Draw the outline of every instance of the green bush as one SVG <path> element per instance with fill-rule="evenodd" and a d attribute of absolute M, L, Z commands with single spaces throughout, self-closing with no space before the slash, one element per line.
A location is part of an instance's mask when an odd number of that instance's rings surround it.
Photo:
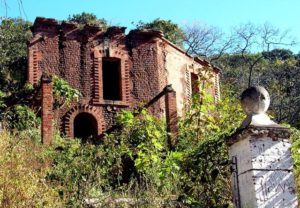
<path fill-rule="evenodd" d="M 22 130 L 17 137 L 4 133 L 1 138 L 1 152 L 6 152 L 0 156 L 0 186 L 2 204 L 16 205 L 20 207 L 29 205 L 33 202 L 41 206 L 83 207 L 87 206 L 87 200 L 97 200 L 100 207 L 125 207 L 130 205 L 138 207 L 232 207 L 231 196 L 228 150 L 224 142 L 225 138 L 233 133 L 243 120 L 244 116 L 236 100 L 232 100 L 225 97 L 217 104 L 210 95 L 200 91 L 200 94 L 195 96 L 184 118 L 180 119 L 178 142 L 174 149 L 168 150 L 166 126 L 165 122 L 150 115 L 145 109 L 139 112 L 122 111 L 117 114 L 117 123 L 120 128 L 114 132 L 99 139 L 98 145 L 85 143 L 78 139 L 68 139 L 55 135 L 54 143 L 46 149 L 34 142 L 40 137 L 35 115 L 28 108 L 23 106 L 16 108 L 11 121 L 17 121 L 13 127 Z M 292 128 L 292 151 L 294 160 L 296 181 L 299 185 L 299 164 L 300 134 L 298 130 Z M 17 197 L 11 191 L 7 192 L 5 187 L 9 187 L 22 194 Z M 37 199 L 35 194 L 40 191 L 46 194 Z M 30 179 L 26 175 L 32 175 Z M 25 123 L 29 120 L 34 122 Z"/>
<path fill-rule="evenodd" d="M 78 90 L 71 87 L 68 82 L 56 76 L 54 76 L 53 79 L 53 87 L 54 103 L 54 107 L 57 108 L 70 104 L 70 102 L 74 101 L 74 100 L 78 102 L 79 98 L 81 95 L 81 94 Z"/>
<path fill-rule="evenodd" d="M 5 131 L 0 134 L 0 207 L 16 207 L 20 208 L 35 207 L 62 207 L 61 201 L 54 187 L 46 182 L 45 178 L 50 167 L 47 164 L 49 163 L 44 153 L 46 152 L 45 147 L 40 144 L 34 142 L 29 138 L 23 138 L 17 137 Z"/>
<path fill-rule="evenodd" d="M 66 206 L 76 207 L 80 207 L 84 205 L 84 199 L 89 197 L 93 198 L 97 196 L 97 192 L 102 190 L 102 186 L 105 186 L 105 181 L 102 177 L 103 170 L 101 166 L 102 155 L 100 147 L 98 150 L 97 146 L 88 144 L 82 144 L 78 139 L 63 139 L 58 137 L 54 145 L 49 153 L 50 158 L 52 158 L 52 167 L 49 172 L 47 178 L 48 181 L 56 186 L 61 197 L 66 204 Z M 106 171 L 105 174 L 109 174 Z"/>
<path fill-rule="evenodd" d="M 193 101 L 185 117 L 180 123 L 180 130 L 179 141 L 177 151 L 181 151 L 183 156 L 182 161 L 180 164 L 181 170 L 181 192 L 179 199 L 187 205 L 193 207 L 226 207 L 231 206 L 230 170 L 228 160 L 228 149 L 225 143 L 225 138 L 233 133 L 240 125 L 244 117 L 237 100 L 232 100 L 225 96 L 220 102 L 216 103 L 211 95 L 210 95 L 201 90 L 200 94 L 194 96 Z M 230 91 L 225 92 L 230 94 Z"/>
<path fill-rule="evenodd" d="M 10 129 L 14 129 L 18 131 L 20 131 L 36 128 L 40 123 L 40 119 L 37 118 L 36 115 L 28 106 L 24 105 L 15 105 L 10 111 L 9 110 L 5 116 L 5 119 L 7 123 L 7 127 Z"/>
<path fill-rule="evenodd" d="M 295 182 L 297 190 L 298 196 L 300 193 L 300 156 L 300 130 L 297 129 L 289 126 L 291 130 L 291 135 L 292 149 L 291 147 L 293 161 L 294 163 L 294 170 Z"/>

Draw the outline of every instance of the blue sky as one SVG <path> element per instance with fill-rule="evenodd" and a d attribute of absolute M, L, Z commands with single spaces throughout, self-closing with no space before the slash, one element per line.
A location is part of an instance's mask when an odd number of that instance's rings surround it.
<path fill-rule="evenodd" d="M 20 0 L 6 0 L 9 6 L 6 16 L 13 17 L 21 16 L 33 22 L 36 16 L 52 17 L 61 20 L 66 19 L 69 14 L 74 14 L 84 12 L 90 12 L 95 14 L 100 18 L 105 18 L 112 24 L 129 27 L 129 29 L 133 27 L 132 22 L 137 22 L 142 19 L 145 22 L 150 21 L 156 18 L 169 19 L 181 25 L 188 23 L 192 23 L 196 21 L 201 23 L 218 27 L 225 31 L 229 31 L 232 27 L 243 23 L 252 22 L 258 24 L 262 24 L 267 22 L 282 30 L 291 30 L 290 34 L 300 41 L 300 0 L 144 0 L 51 0 L 23 0 L 23 6 L 26 16 L 20 11 L 17 2 Z M 5 12 L 3 0 L 0 0 L 0 16 L 5 16 Z M 293 48 L 294 52 L 300 52 L 300 44 Z"/>

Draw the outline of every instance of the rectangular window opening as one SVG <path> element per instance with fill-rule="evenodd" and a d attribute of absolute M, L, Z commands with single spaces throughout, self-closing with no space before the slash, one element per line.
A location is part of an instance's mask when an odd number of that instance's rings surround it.
<path fill-rule="evenodd" d="M 200 91 L 199 84 L 199 78 L 197 74 L 193 73 L 191 73 L 191 81 L 192 95 L 193 97 L 196 93 L 197 95 Z"/>
<path fill-rule="evenodd" d="M 122 100 L 121 83 L 121 64 L 120 59 L 110 58 L 106 58 L 102 60 L 102 66 L 103 94 L 103 99 L 106 100 Z"/>

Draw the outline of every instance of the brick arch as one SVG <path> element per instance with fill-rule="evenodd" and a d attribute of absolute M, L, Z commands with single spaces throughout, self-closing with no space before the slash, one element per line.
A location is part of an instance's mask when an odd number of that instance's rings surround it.
<path fill-rule="evenodd" d="M 87 105 L 78 105 L 76 106 L 75 106 L 65 114 L 64 119 L 64 128 L 66 136 L 73 138 L 74 138 L 74 121 L 77 115 L 81 113 L 87 113 L 91 115 L 96 119 L 97 123 L 97 135 L 99 135 L 104 132 L 105 128 L 104 117 L 103 119 L 102 113 L 99 109 L 93 106 Z"/>

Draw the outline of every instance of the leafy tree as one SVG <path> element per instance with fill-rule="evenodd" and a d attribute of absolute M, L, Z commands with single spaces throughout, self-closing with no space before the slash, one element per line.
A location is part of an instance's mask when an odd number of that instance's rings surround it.
<path fill-rule="evenodd" d="M 291 50 L 287 49 L 274 49 L 268 52 L 262 52 L 262 54 L 264 57 L 264 58 L 274 62 L 275 61 L 279 60 L 281 61 L 285 61 L 291 59 L 295 59 L 295 56 Z"/>
<path fill-rule="evenodd" d="M 260 78 L 263 71 L 267 69 L 269 64 L 268 60 L 262 58 L 258 59 L 261 55 L 260 53 L 256 54 L 252 54 L 242 55 L 238 53 L 236 54 L 225 54 L 217 60 L 218 65 L 222 70 L 222 82 L 226 84 L 230 84 L 236 91 L 235 97 L 240 95 L 244 89 L 248 88 L 249 77 L 248 70 L 248 65 L 244 62 L 253 62 L 257 60 L 257 63 L 253 66 L 252 77 L 252 85 L 262 84 Z"/>
<path fill-rule="evenodd" d="M 246 82 L 248 86 L 257 84 L 257 75 L 261 72 L 262 67 L 261 63 L 266 61 L 262 59 L 270 59 L 272 56 L 278 60 L 280 55 L 282 59 L 284 56 L 292 56 L 291 51 L 276 49 L 279 47 L 285 47 L 295 45 L 295 40 L 288 35 L 288 31 L 282 31 L 267 23 L 261 25 L 257 25 L 250 23 L 240 25 L 234 28 L 230 35 L 226 35 L 218 28 L 195 23 L 191 25 L 186 25 L 184 30 L 185 34 L 185 45 L 188 52 L 194 55 L 201 56 L 211 61 L 215 64 L 220 65 L 223 70 L 229 72 L 232 68 L 226 68 L 226 58 L 230 57 L 230 59 L 234 58 L 239 63 L 239 67 L 243 70 L 243 73 L 247 72 L 247 76 L 248 80 Z"/>
<path fill-rule="evenodd" d="M 20 130 L 24 130 L 25 128 L 32 127 L 31 124 L 36 122 L 35 115 L 26 105 L 31 106 L 35 90 L 27 85 L 26 86 L 27 62 L 27 40 L 31 37 L 31 33 L 29 29 L 32 23 L 20 19 L 4 18 L 0 20 L 0 80 L 1 102 L 1 106 L 0 117 L 2 121 L 5 119 L 4 126 Z"/>
<path fill-rule="evenodd" d="M 108 25 L 107 21 L 104 18 L 98 19 L 97 16 L 91 13 L 87 13 L 83 12 L 81 14 L 77 14 L 69 15 L 68 19 L 66 20 L 71 21 L 72 21 L 77 23 L 83 27 L 85 25 L 93 25 L 101 27 L 104 29 L 107 29 Z"/>
<path fill-rule="evenodd" d="M 267 88 L 271 96 L 271 104 L 270 108 L 275 121 L 280 122 L 287 122 L 295 127 L 299 127 L 299 115 L 300 109 L 298 108 L 300 100 L 299 93 L 299 85 L 297 80 L 299 80 L 299 71 L 300 69 L 297 65 L 296 56 L 287 50 L 276 49 L 268 52 L 244 55 L 236 54 L 233 55 L 227 54 L 218 60 L 223 71 L 222 78 L 224 83 L 230 83 L 236 92 L 235 94 L 236 98 L 240 94 L 242 90 L 247 88 L 248 81 L 249 81 L 247 73 L 245 73 L 245 68 L 247 68 L 244 61 L 246 58 L 248 63 L 252 62 L 260 58 L 255 65 L 252 75 L 252 82 L 257 85 L 261 85 Z"/>
<path fill-rule="evenodd" d="M 295 41 L 290 39 L 287 31 L 281 31 L 273 26 L 267 23 L 260 25 L 255 25 L 251 23 L 247 23 L 249 24 L 244 24 L 239 26 L 234 29 L 234 52 L 241 55 L 242 59 L 245 64 L 245 68 L 248 72 L 248 86 L 253 86 L 253 74 L 256 68 L 259 63 L 264 57 L 261 52 L 256 53 L 257 57 L 253 60 L 246 58 L 250 53 L 258 50 L 268 52 L 271 50 L 281 46 L 290 46 L 295 44 Z"/>
<path fill-rule="evenodd" d="M 56 76 L 54 76 L 53 79 L 53 87 L 54 103 L 54 107 L 57 108 L 63 107 L 65 104 L 69 104 L 73 101 L 75 100 L 78 101 L 81 94 L 79 91 L 73 88 L 64 80 Z"/>
<path fill-rule="evenodd" d="M 163 32 L 165 38 L 172 42 L 173 43 L 181 47 L 183 47 L 183 43 L 185 35 L 184 31 L 175 23 L 174 23 L 170 20 L 163 20 L 158 18 L 148 23 L 141 22 L 140 20 L 136 26 L 137 29 L 141 29 L 158 30 L 162 32 Z"/>
<path fill-rule="evenodd" d="M 278 122 L 287 122 L 295 127 L 300 127 L 299 113 L 300 111 L 299 107 L 300 98 L 299 94 L 300 86 L 298 81 L 299 79 L 300 68 L 295 65 L 296 61 L 295 58 L 290 58 L 283 60 L 277 59 L 271 62 L 266 70 L 263 71 L 260 76 L 260 80 L 261 84 L 267 87 L 271 95 L 272 103 L 271 108 L 274 115 L 274 119 Z"/>
<path fill-rule="evenodd" d="M 19 19 L 3 18 L 5 19 L 0 20 L 0 89 L 5 92 L 9 92 L 21 90 L 19 89 L 23 87 L 26 79 L 27 59 L 27 45 L 26 43 L 30 36 L 31 38 L 31 33 L 29 29 L 32 23 Z"/>
<path fill-rule="evenodd" d="M 8 111 L 6 116 L 5 117 L 6 121 L 8 122 L 8 126 L 10 129 L 14 129 L 20 131 L 33 128 L 37 128 L 40 122 L 39 121 L 36 116 L 36 115 L 28 106 L 24 105 L 15 105 L 12 110 Z"/>

